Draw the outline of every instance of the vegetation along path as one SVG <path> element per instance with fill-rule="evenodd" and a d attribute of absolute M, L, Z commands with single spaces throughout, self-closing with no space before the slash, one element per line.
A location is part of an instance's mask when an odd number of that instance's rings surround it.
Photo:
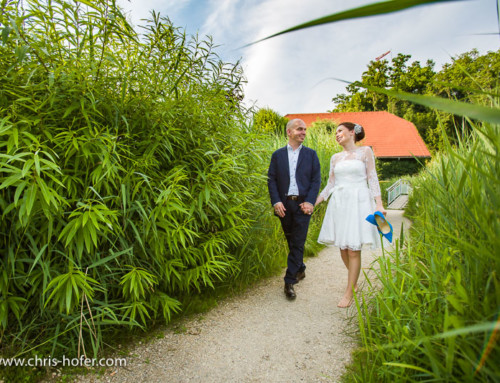
<path fill-rule="evenodd" d="M 126 367 L 109 368 L 102 377 L 92 374 L 77 378 L 79 382 L 306 382 L 337 382 L 350 358 L 350 354 L 355 345 L 349 334 L 349 318 L 355 308 L 343 309 L 336 307 L 347 282 L 347 274 L 337 248 L 324 248 L 317 257 L 307 259 L 306 278 L 296 286 L 297 300 L 290 302 L 285 299 L 281 275 L 267 279 L 245 293 L 222 302 L 208 313 L 191 317 L 182 323 L 182 332 L 170 327 L 164 331 L 163 338 L 135 346 L 129 353 Z M 389 210 L 387 217 L 394 227 L 396 239 L 399 235 L 402 219 L 408 225 L 402 210 Z M 365 250 L 362 254 L 363 270 L 367 271 L 371 264 L 382 252 Z M 360 279 L 361 285 L 365 279 L 362 273 Z"/>

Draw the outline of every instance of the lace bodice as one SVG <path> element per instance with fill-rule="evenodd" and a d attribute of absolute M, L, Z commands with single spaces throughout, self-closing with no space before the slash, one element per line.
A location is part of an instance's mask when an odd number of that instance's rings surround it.
<path fill-rule="evenodd" d="M 368 185 L 372 199 L 381 195 L 380 188 L 375 166 L 375 161 L 372 149 L 367 146 L 361 146 L 352 151 L 343 151 L 335 154 L 331 157 L 329 179 L 325 188 L 321 191 L 320 196 L 327 200 L 334 188 L 342 186 L 347 188 L 369 184 Z"/>

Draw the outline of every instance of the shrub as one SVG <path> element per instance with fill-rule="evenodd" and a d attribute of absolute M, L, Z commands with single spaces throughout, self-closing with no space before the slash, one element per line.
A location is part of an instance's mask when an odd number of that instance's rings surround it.
<path fill-rule="evenodd" d="M 63 350 L 80 348 L 80 324 L 86 343 L 95 355 L 103 342 L 103 333 L 124 326 L 144 328 L 155 321 L 166 321 L 181 308 L 182 300 L 232 276 L 241 265 L 236 249 L 245 241 L 254 220 L 254 203 L 265 181 L 260 158 L 247 149 L 254 139 L 245 125 L 246 113 L 240 104 L 241 87 L 244 80 L 240 66 L 222 62 L 213 51 L 212 41 L 188 38 L 167 19 L 153 13 L 140 38 L 127 23 L 113 1 L 73 2 L 28 0 L 20 10 L 17 2 L 3 2 L 1 16 L 0 79 L 0 205 L 2 213 L 0 224 L 0 334 L 4 355 L 20 353 L 43 344 L 51 349 L 52 356 Z"/>
<path fill-rule="evenodd" d="M 253 116 L 253 129 L 258 132 L 269 134 L 272 133 L 272 134 L 285 135 L 286 137 L 286 126 L 288 119 L 280 115 L 276 112 L 269 108 L 262 108 L 255 112 Z"/>
<path fill-rule="evenodd" d="M 376 159 L 376 167 L 379 179 L 384 180 L 410 175 L 415 175 L 425 167 L 425 163 L 429 161 L 425 159 Z"/>

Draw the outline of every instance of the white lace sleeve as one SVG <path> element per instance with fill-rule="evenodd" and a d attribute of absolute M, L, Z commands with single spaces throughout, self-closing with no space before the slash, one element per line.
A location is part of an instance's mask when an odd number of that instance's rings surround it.
<path fill-rule="evenodd" d="M 366 168 L 366 174 L 371 195 L 374 198 L 381 195 L 380 187 L 376 170 L 375 164 L 375 160 L 373 152 L 371 148 L 367 146 L 365 150 L 364 160 Z"/>
<path fill-rule="evenodd" d="M 335 165 L 335 156 L 334 154 L 331 158 L 330 165 L 330 170 L 328 182 L 324 189 L 321 191 L 320 196 L 324 198 L 325 201 L 328 200 L 335 183 L 334 169 Z"/>

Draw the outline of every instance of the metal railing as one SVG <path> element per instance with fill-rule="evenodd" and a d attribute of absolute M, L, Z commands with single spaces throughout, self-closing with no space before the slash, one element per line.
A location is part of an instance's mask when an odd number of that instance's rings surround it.
<path fill-rule="evenodd" d="M 397 198 L 401 195 L 407 195 L 411 193 L 411 186 L 408 181 L 407 181 L 400 179 L 397 181 L 387 189 L 388 196 L 387 199 L 388 199 L 387 204 L 389 205 Z"/>

